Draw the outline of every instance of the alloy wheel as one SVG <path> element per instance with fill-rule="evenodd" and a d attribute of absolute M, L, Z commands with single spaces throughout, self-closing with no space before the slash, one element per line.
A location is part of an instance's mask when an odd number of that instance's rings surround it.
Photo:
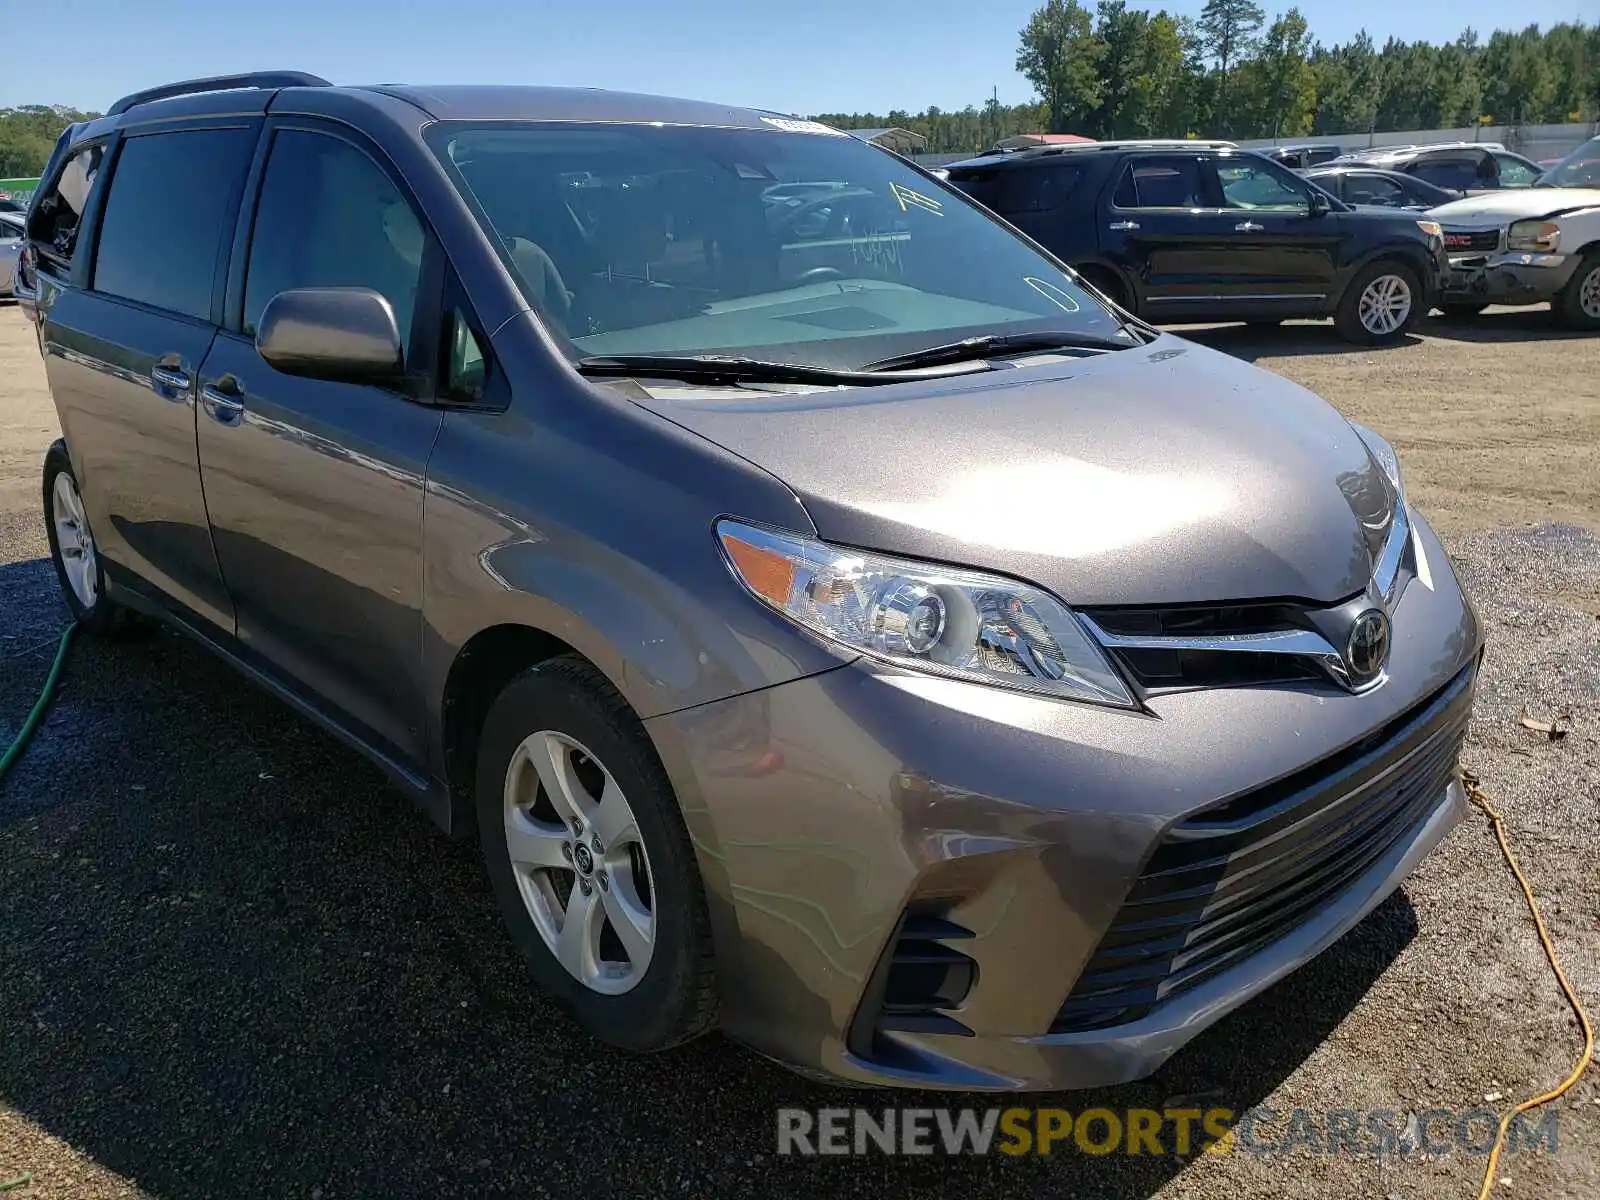
<path fill-rule="evenodd" d="M 1600 320 L 1600 264 L 1596 264 L 1582 281 L 1579 292 L 1579 306 L 1584 315 L 1591 319 Z"/>
<path fill-rule="evenodd" d="M 90 530 L 82 501 L 72 476 L 64 470 L 56 474 L 52 491 L 52 516 L 62 568 L 73 595 L 84 610 L 93 608 L 98 597 L 98 565 L 96 547 Z"/>
<path fill-rule="evenodd" d="M 525 738 L 512 756 L 505 778 L 503 813 L 506 842 L 519 893 L 546 946 L 568 973 L 590 990 L 611 996 L 628 992 L 643 978 L 653 954 L 656 930 L 654 877 L 634 812 L 610 771 L 584 746 L 566 734 L 544 729 Z"/>
<path fill-rule="evenodd" d="M 1413 302 L 1411 288 L 1407 281 L 1398 275 L 1384 274 L 1376 277 L 1369 282 L 1359 298 L 1358 313 L 1362 327 L 1374 336 L 1387 336 L 1402 328 L 1410 316 Z"/>

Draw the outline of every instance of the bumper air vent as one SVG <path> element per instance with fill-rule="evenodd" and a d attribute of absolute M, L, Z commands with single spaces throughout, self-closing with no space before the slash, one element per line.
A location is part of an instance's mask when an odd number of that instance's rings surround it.
<path fill-rule="evenodd" d="M 977 979 L 976 962 L 957 947 L 975 935 L 965 928 L 926 908 L 908 908 L 872 975 L 851 1028 L 849 1041 L 852 1052 L 863 1058 L 877 1058 L 883 1032 L 941 1033 L 971 1036 L 971 1031 L 949 1012 L 960 1007 Z"/>

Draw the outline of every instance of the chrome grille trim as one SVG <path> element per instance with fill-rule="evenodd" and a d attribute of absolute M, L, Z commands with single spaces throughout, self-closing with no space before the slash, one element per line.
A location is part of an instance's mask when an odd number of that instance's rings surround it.
<path fill-rule="evenodd" d="M 1106 629 L 1092 613 L 1079 611 L 1076 615 L 1095 641 L 1114 656 L 1120 651 L 1159 651 L 1181 653 L 1275 655 L 1304 660 L 1351 692 L 1365 692 L 1386 680 L 1385 671 L 1359 686 L 1352 682 L 1342 649 L 1315 628 L 1288 627 L 1248 632 L 1207 634 L 1119 633 Z M 1413 539 L 1413 527 L 1403 502 L 1396 507 L 1384 545 L 1379 553 L 1368 588 L 1363 594 L 1322 610 L 1306 609 L 1306 615 L 1314 624 L 1321 613 L 1333 614 L 1342 609 L 1377 607 L 1390 615 L 1412 573 L 1406 570 L 1406 552 Z"/>

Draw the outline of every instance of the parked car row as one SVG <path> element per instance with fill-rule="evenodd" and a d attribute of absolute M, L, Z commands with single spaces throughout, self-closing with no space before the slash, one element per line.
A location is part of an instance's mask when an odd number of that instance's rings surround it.
<path fill-rule="evenodd" d="M 810 121 L 712 104 L 567 88 L 341 87 L 296 71 L 153 87 L 64 132 L 28 213 L 17 292 L 35 327 L 63 436 L 44 458 L 41 495 L 51 554 L 69 612 L 87 633 L 112 634 L 140 613 L 178 629 L 368 756 L 447 831 L 476 837 L 509 932 L 554 1002 L 613 1045 L 657 1051 L 719 1026 L 771 1058 L 858 1083 L 990 1090 L 1104 1086 L 1150 1074 L 1184 1043 L 1355 927 L 1467 812 L 1455 765 L 1471 714 L 1484 633 L 1434 532 L 1410 504 L 1394 448 L 1299 386 L 1132 316 L 1228 311 L 1257 320 L 1328 311 L 1358 341 L 1391 339 L 1434 297 L 1449 266 L 1438 225 L 1411 212 L 1350 206 L 1266 158 L 1224 147 L 1101 145 L 1058 157 L 1026 151 L 952 171 L 953 189 L 892 154 Z M 969 189 L 1081 263 L 1121 308 L 958 189 Z M 224 819 L 256 820 L 233 795 Z"/>
<path fill-rule="evenodd" d="M 1349 205 L 1274 160 L 1238 148 L 1132 142 L 1037 151 L 960 162 L 947 168 L 949 182 L 1049 249 L 1120 306 L 1156 322 L 1235 320 L 1274 322 L 1290 318 L 1332 316 L 1340 334 L 1354 342 L 1379 343 L 1401 337 L 1438 297 L 1449 269 L 1440 226 L 1416 213 Z"/>
<path fill-rule="evenodd" d="M 1495 144 L 1399 149 L 1341 159 L 1294 173 L 1273 157 L 1224 145 L 1111 142 L 980 157 L 945 167 L 947 180 L 1055 253 L 1119 305 L 1152 321 L 1277 321 L 1292 317 L 1331 316 L 1344 338 L 1372 344 L 1399 338 L 1433 307 L 1461 317 L 1492 303 L 1553 302 L 1562 320 L 1580 329 L 1599 326 L 1600 193 L 1572 186 L 1593 173 L 1598 139 L 1545 173 Z M 1429 182 L 1428 175 L 1464 182 L 1452 164 L 1472 163 L 1476 181 L 1501 184 L 1470 195 Z"/>

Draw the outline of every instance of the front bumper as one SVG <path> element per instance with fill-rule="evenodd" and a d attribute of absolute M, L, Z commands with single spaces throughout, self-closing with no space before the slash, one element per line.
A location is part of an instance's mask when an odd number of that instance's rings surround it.
<path fill-rule="evenodd" d="M 1503 252 L 1488 255 L 1478 254 L 1452 257 L 1441 297 L 1443 303 L 1499 303 L 1513 305 L 1538 303 L 1555 299 L 1570 280 L 1580 260 L 1580 256 L 1555 253 Z"/>
<path fill-rule="evenodd" d="M 1393 613 L 1394 642 L 1385 683 L 1358 696 L 1315 685 L 1202 690 L 1159 695 L 1142 714 L 1061 702 L 860 663 L 647 722 L 680 798 L 707 889 L 716 941 L 724 1027 L 730 1035 L 790 1065 L 860 1082 L 980 1090 L 1056 1089 L 1109 1085 L 1145 1076 L 1204 1028 L 1331 944 L 1383 899 L 1465 812 L 1458 782 L 1419 798 L 1418 814 L 1385 850 L 1282 936 L 1126 1023 L 1061 1033 L 1061 1008 L 1166 833 L 1194 812 L 1285 779 L 1399 719 L 1472 667 L 1482 641 L 1477 622 L 1432 531 L 1419 519 L 1413 536 L 1432 573 L 1411 581 Z M 958 948 L 974 965 L 970 991 L 938 1020 L 862 1037 L 883 997 L 884 966 L 912 914 L 933 912 L 963 935 Z"/>

